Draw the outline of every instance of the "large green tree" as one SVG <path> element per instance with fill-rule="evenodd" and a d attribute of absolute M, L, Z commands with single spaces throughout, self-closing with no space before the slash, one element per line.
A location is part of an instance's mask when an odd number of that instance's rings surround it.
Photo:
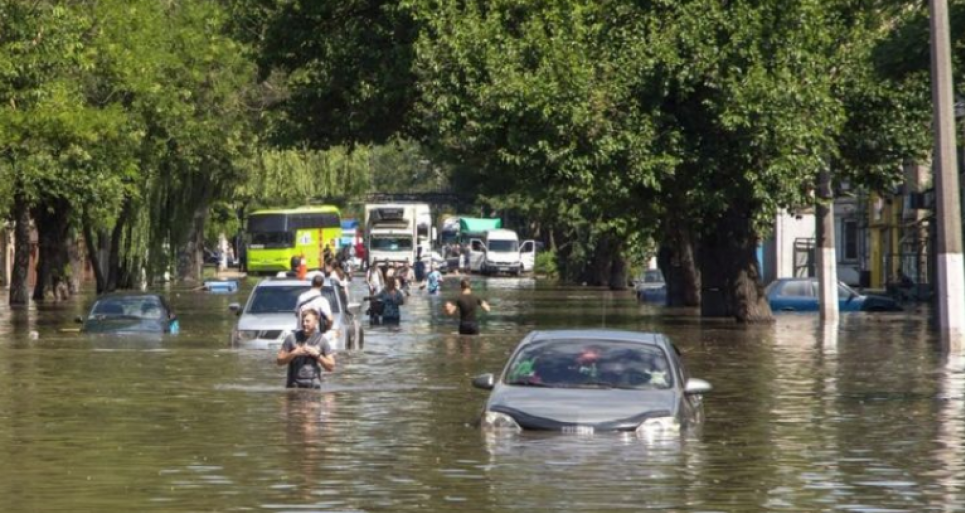
<path fill-rule="evenodd" d="M 649 229 L 653 202 L 662 176 L 673 171 L 674 162 L 651 143 L 658 137 L 651 113 L 654 105 L 641 101 L 637 88 L 652 72 L 652 64 L 664 47 L 640 42 L 649 21 L 644 11 L 615 2 L 443 2 L 416 3 L 424 30 L 417 47 L 420 100 L 418 109 L 421 125 L 440 154 L 472 171 L 474 185 L 481 194 L 495 197 L 496 205 L 521 209 L 560 234 L 560 248 L 565 260 L 580 262 L 567 274 L 597 284 L 626 287 L 624 247 L 631 234 Z"/>

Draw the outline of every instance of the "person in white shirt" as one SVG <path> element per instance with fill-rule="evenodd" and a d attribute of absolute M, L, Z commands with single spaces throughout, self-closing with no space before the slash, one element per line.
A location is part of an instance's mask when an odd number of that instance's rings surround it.
<path fill-rule="evenodd" d="M 299 325 L 301 323 L 305 311 L 310 310 L 314 310 L 320 314 L 318 329 L 322 333 L 326 333 L 331 327 L 333 323 L 333 315 L 329 301 L 324 296 L 321 290 L 325 282 L 325 276 L 321 273 L 316 273 L 312 278 L 312 288 L 300 295 L 296 303 L 295 313 L 298 318 Z"/>

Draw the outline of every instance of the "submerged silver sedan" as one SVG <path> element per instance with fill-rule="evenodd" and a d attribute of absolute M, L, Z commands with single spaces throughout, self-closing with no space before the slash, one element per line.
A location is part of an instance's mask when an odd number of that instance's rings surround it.
<path fill-rule="evenodd" d="M 482 428 L 519 430 L 523 429 L 573 431 L 583 433 L 599 431 L 675 431 L 703 420 L 702 395 L 712 389 L 706 381 L 689 377 L 677 351 L 669 340 L 661 334 L 609 330 L 533 331 L 518 345 L 500 376 L 486 374 L 473 378 L 473 386 L 492 391 L 480 419 Z"/>

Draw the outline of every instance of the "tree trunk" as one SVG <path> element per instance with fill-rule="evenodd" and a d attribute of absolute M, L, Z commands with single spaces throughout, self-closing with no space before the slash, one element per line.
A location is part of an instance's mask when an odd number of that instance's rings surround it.
<path fill-rule="evenodd" d="M 83 224 L 84 237 L 87 250 L 88 259 L 94 272 L 96 285 L 96 291 L 98 295 L 106 291 L 107 277 L 102 266 L 101 254 L 100 253 L 102 236 L 101 232 L 96 234 L 91 227 L 90 222 L 85 216 Z"/>
<path fill-rule="evenodd" d="M 122 273 L 121 262 L 121 244 L 124 233 L 127 206 L 125 205 L 111 232 L 108 252 L 107 275 L 104 292 L 112 292 L 118 289 L 121 285 L 121 277 Z"/>
<path fill-rule="evenodd" d="M 733 206 L 702 239 L 700 255 L 702 287 L 701 300 L 701 316 L 706 317 L 733 317 L 739 322 L 745 323 L 758 322 L 770 322 L 774 320 L 761 283 L 757 252 L 758 238 L 753 232 L 748 206 Z"/>
<path fill-rule="evenodd" d="M 84 257 L 80 242 L 72 232 L 68 233 L 67 246 L 70 272 L 68 282 L 70 295 L 74 295 L 80 291 L 82 281 L 84 273 Z"/>
<path fill-rule="evenodd" d="M 610 235 L 603 235 L 598 240 L 592 251 L 592 255 L 588 262 L 584 266 L 582 281 L 591 286 L 604 286 L 609 285 L 613 263 L 612 251 L 613 247 L 612 241 Z"/>
<path fill-rule="evenodd" d="M 698 269 L 694 239 L 690 230 L 681 223 L 670 221 L 665 231 L 665 240 L 658 253 L 658 266 L 663 274 L 667 290 L 667 306 L 676 307 L 695 307 L 701 304 L 701 275 Z"/>
<path fill-rule="evenodd" d="M 178 265 L 178 281 L 184 283 L 198 283 L 202 281 L 203 256 L 204 228 L 207 214 L 207 202 L 201 202 L 195 209 L 188 227 L 188 232 L 183 249 L 179 252 Z"/>
<path fill-rule="evenodd" d="M 615 291 L 628 289 L 628 265 L 622 251 L 622 244 L 619 244 L 617 248 L 613 251 L 611 260 L 609 282 L 609 288 Z"/>
<path fill-rule="evenodd" d="M 15 247 L 14 260 L 12 268 L 9 298 L 9 305 L 27 305 L 29 301 L 29 290 L 28 277 L 29 273 L 31 244 L 30 239 L 30 214 L 28 204 L 22 192 L 16 192 L 14 202 L 13 212 L 15 223 Z"/>
<path fill-rule="evenodd" d="M 33 300 L 45 300 L 48 296 L 57 301 L 64 300 L 70 296 L 68 270 L 70 261 L 68 252 L 69 214 L 70 207 L 67 201 L 62 199 L 54 199 L 33 209 L 35 222 L 38 235 L 38 255 L 37 278 L 33 294 Z"/>

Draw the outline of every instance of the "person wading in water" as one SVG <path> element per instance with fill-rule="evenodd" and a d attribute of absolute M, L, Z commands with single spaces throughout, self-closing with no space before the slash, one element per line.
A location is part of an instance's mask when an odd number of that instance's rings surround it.
<path fill-rule="evenodd" d="M 333 348 L 318 329 L 319 313 L 313 309 L 307 309 L 301 317 L 302 328 L 288 335 L 278 353 L 276 363 L 288 366 L 286 388 L 305 388 L 318 389 L 321 385 L 321 369 L 331 372 L 335 367 L 335 361 Z"/>
<path fill-rule="evenodd" d="M 475 335 L 479 334 L 479 328 L 476 315 L 476 311 L 477 307 L 489 313 L 490 309 L 489 303 L 473 295 L 471 288 L 471 283 L 469 277 L 463 277 L 460 283 L 461 291 L 459 298 L 454 302 L 446 302 L 445 307 L 446 313 L 451 316 L 458 312 L 460 317 L 459 334 L 466 335 Z"/>

